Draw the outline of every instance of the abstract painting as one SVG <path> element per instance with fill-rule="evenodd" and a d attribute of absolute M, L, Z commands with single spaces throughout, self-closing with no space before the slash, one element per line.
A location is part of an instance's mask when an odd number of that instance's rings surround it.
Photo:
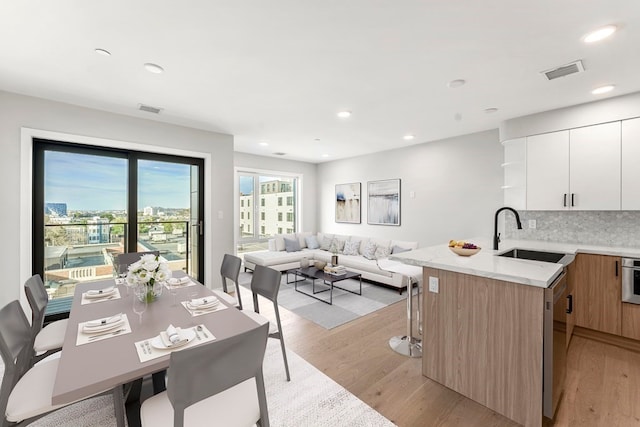
<path fill-rule="evenodd" d="M 368 182 L 368 224 L 391 225 L 400 226 L 400 179 L 393 179 L 389 180 L 373 181 Z"/>
<path fill-rule="evenodd" d="M 347 184 L 337 184 L 335 187 L 335 217 L 336 222 L 351 223 L 361 223 L 361 183 L 349 183 Z"/>

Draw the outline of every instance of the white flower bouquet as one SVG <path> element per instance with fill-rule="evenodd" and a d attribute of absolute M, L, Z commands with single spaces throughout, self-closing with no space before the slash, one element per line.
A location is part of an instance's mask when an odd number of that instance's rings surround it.
<path fill-rule="evenodd" d="M 140 260 L 132 264 L 128 267 L 128 271 L 126 279 L 128 286 L 146 286 L 146 291 L 145 293 L 147 302 L 151 302 L 162 293 L 163 283 L 171 277 L 172 273 L 166 262 L 159 260 L 159 256 L 151 254 L 147 254 L 142 256 Z"/>

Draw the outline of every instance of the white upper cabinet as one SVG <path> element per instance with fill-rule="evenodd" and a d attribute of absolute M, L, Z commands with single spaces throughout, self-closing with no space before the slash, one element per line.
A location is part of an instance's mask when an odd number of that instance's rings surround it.
<path fill-rule="evenodd" d="M 570 187 L 569 206 L 575 210 L 621 210 L 621 121 L 569 130 L 570 149 L 569 178 Z"/>
<path fill-rule="evenodd" d="M 635 119 L 622 121 L 622 210 L 640 210 L 640 118 Z"/>
<path fill-rule="evenodd" d="M 561 210 L 568 209 L 569 185 L 569 130 L 549 133 L 527 137 L 526 162 L 526 210 Z"/>

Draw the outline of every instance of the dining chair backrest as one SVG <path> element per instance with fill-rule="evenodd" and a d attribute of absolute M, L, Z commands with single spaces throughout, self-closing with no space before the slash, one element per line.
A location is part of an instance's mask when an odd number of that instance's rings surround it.
<path fill-rule="evenodd" d="M 271 268 L 258 265 L 256 265 L 252 276 L 251 285 L 251 291 L 255 294 L 260 295 L 274 302 L 277 302 L 277 297 L 281 281 L 281 272 Z"/>
<path fill-rule="evenodd" d="M 223 289 L 224 293 L 228 293 L 227 280 L 231 280 L 234 284 L 236 297 L 238 301 L 238 305 L 240 309 L 242 309 L 242 305 L 238 280 L 242 262 L 241 258 L 229 254 L 225 254 L 221 265 L 220 272 L 222 281 Z"/>
<path fill-rule="evenodd" d="M 0 352 L 4 365 L 4 372 L 0 389 L 0 412 L 3 417 L 3 423 L 8 400 L 13 388 L 20 378 L 25 372 L 32 355 L 30 328 L 29 323 L 20 305 L 19 301 L 15 300 L 0 309 Z"/>
<path fill-rule="evenodd" d="M 159 257 L 159 251 L 146 251 L 144 252 L 136 252 L 117 254 L 114 258 L 114 267 L 118 273 L 125 273 L 130 265 L 140 260 L 143 255 L 151 254 Z"/>
<path fill-rule="evenodd" d="M 193 404 L 231 388 L 249 379 L 254 378 L 257 386 L 258 403 L 260 410 L 260 426 L 265 427 L 269 426 L 266 398 L 262 368 L 268 333 L 268 324 L 264 324 L 249 331 L 210 343 L 181 351 L 171 353 L 168 374 L 167 395 L 174 409 L 174 427 L 182 427 L 184 423 L 184 410 Z"/>
<path fill-rule="evenodd" d="M 24 285 L 26 296 L 32 312 L 32 322 L 31 326 L 33 338 L 35 339 L 35 335 L 42 329 L 44 322 L 45 312 L 49 299 L 47 293 L 40 275 L 36 274 L 27 279 Z"/>

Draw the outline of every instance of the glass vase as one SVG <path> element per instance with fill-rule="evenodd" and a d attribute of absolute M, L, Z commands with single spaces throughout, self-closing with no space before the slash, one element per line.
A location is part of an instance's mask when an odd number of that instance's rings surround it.
<path fill-rule="evenodd" d="M 137 292 L 136 295 L 140 300 L 145 299 L 148 304 L 154 301 L 163 294 L 164 282 L 155 281 L 151 281 L 147 284 L 142 285 L 138 285 L 145 288 L 143 292 Z"/>

